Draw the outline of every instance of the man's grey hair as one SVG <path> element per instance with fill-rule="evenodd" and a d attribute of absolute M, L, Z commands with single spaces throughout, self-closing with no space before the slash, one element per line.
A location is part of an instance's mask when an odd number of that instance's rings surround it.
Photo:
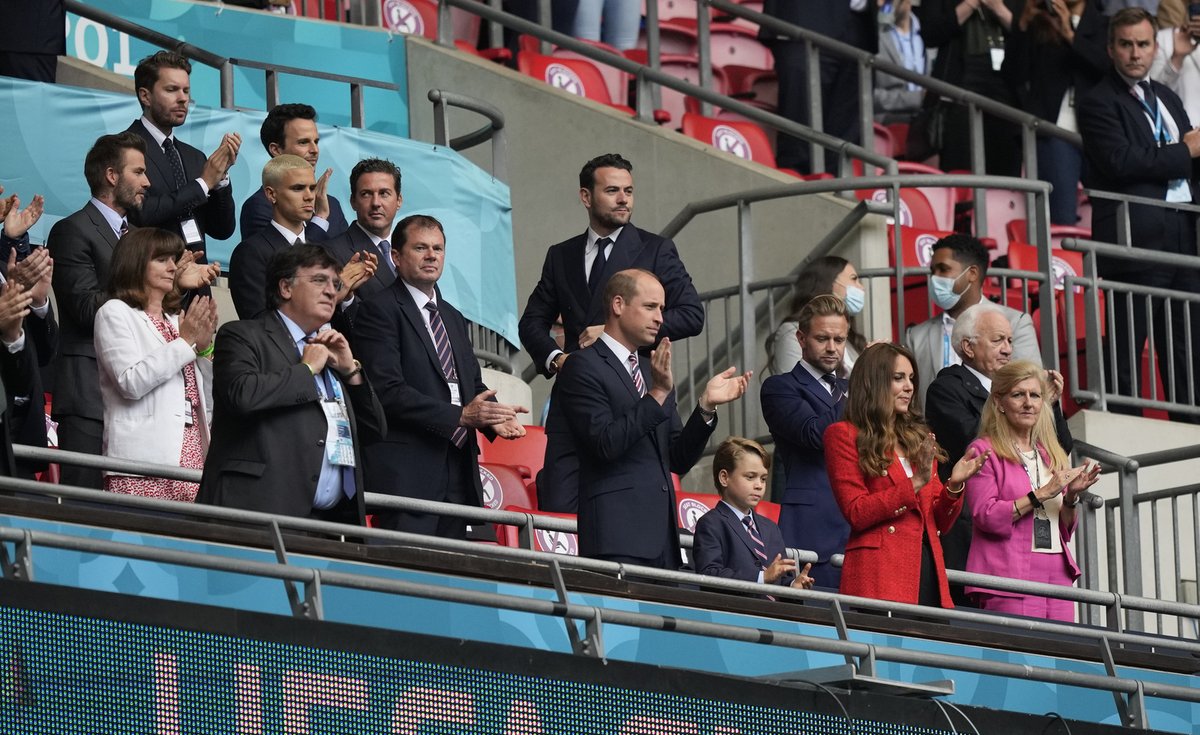
<path fill-rule="evenodd" d="M 957 319 L 951 334 L 951 345 L 960 358 L 965 358 L 962 351 L 962 342 L 966 340 L 973 344 L 979 339 L 978 324 L 983 315 L 990 313 L 996 314 L 1008 320 L 1006 312 L 999 306 L 985 299 L 965 310 Z"/>

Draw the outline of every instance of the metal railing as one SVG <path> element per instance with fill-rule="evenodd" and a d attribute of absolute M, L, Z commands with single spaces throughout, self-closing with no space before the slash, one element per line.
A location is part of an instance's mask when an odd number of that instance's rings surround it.
<path fill-rule="evenodd" d="M 605 623 L 842 655 L 865 676 L 874 675 L 876 661 L 890 661 L 1112 692 L 1122 724 L 1146 727 L 1146 696 L 1200 703 L 1200 690 L 1118 675 L 1111 653 L 1118 646 L 1148 647 L 1186 655 L 1200 655 L 1200 644 L 1178 639 L 1152 638 L 1124 632 L 958 610 L 946 610 L 737 581 L 586 559 L 302 519 L 129 496 L 116 497 L 95 491 L 60 487 L 11 478 L 0 478 L 0 489 L 21 492 L 57 493 L 66 498 L 118 501 L 123 505 L 254 524 L 269 529 L 278 564 L 21 528 L 0 528 L 0 564 L 7 579 L 32 581 L 37 548 L 65 549 L 282 580 L 293 616 L 324 620 L 323 588 L 338 587 L 504 609 L 562 618 L 575 654 L 604 657 L 603 628 Z M 368 574 L 301 567 L 290 564 L 281 530 L 285 528 L 377 539 L 413 546 L 530 562 L 548 570 L 559 599 L 537 600 L 517 595 L 382 578 Z M 579 569 L 739 593 L 770 594 L 780 598 L 828 603 L 830 617 L 840 636 L 836 639 L 694 620 L 684 617 L 630 612 L 571 602 L 561 568 Z M 1108 675 L 1073 672 L 851 641 L 842 608 L 847 605 L 888 614 L 917 616 L 952 624 L 957 622 L 989 625 L 999 629 L 1069 637 L 1094 643 Z M 1200 608 L 1124 598 L 1117 594 L 1067 590 L 1073 597 L 1115 609 L 1138 604 L 1200 618 Z M 1024 591 L 1063 593 L 1053 587 L 973 575 L 968 581 Z M 585 621 L 584 637 L 568 621 Z M 447 506 L 446 511 L 462 512 L 461 506 Z"/>

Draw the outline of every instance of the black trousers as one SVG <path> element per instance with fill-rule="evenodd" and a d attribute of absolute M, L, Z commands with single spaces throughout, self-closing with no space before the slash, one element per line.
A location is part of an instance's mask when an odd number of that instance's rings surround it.
<path fill-rule="evenodd" d="M 430 514 L 393 511 L 379 511 L 374 514 L 376 527 L 405 532 L 465 540 L 467 523 L 463 518 Z M 461 505 L 478 505 L 478 498 L 471 499 L 477 479 L 471 477 L 470 472 L 478 473 L 477 466 L 468 460 L 465 450 L 453 450 L 447 453 L 445 472 L 446 484 L 440 498 L 435 491 L 433 499 Z M 396 487 L 404 488 L 405 478 L 395 478 Z"/>
<path fill-rule="evenodd" d="M 59 448 L 68 451 L 100 455 L 103 447 L 103 421 L 72 415 L 54 417 L 59 423 L 58 432 Z M 103 474 L 101 470 L 63 464 L 61 467 L 60 484 L 94 489 L 103 490 Z"/>
<path fill-rule="evenodd" d="M 830 135 L 854 143 L 861 143 L 860 106 L 858 96 L 857 65 L 852 61 L 822 54 L 820 58 L 820 81 L 822 108 L 822 131 Z M 803 43 L 776 42 L 772 45 L 779 88 L 779 115 L 806 126 L 812 125 L 808 100 L 807 63 Z M 825 161 L 811 162 L 810 144 L 789 135 L 779 134 L 776 144 L 776 162 L 778 166 L 795 169 L 805 174 L 826 171 L 836 174 L 838 161 L 835 152 L 825 151 Z"/>

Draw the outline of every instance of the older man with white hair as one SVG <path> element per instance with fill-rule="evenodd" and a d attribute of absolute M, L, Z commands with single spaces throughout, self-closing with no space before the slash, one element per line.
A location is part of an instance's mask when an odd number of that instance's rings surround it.
<path fill-rule="evenodd" d="M 963 363 L 943 368 L 928 388 L 925 405 L 926 418 L 940 445 L 948 455 L 947 461 L 939 464 L 939 472 L 944 482 L 954 465 L 977 434 L 982 409 L 991 389 L 991 378 L 994 372 L 1011 360 L 1013 351 L 1013 332 L 1007 313 L 998 306 L 985 300 L 965 310 L 955 322 L 951 335 L 951 345 Z M 941 537 L 946 568 L 964 570 L 972 533 L 970 513 L 962 513 L 949 533 Z M 1053 406 L 1057 433 L 1060 442 L 1068 453 L 1074 442 L 1058 402 L 1064 383 L 1063 376 L 1056 371 L 1048 371 L 1047 382 L 1051 387 L 1051 395 L 1045 397 L 1047 403 Z M 970 604 L 963 595 L 961 585 L 950 585 L 956 605 Z"/>

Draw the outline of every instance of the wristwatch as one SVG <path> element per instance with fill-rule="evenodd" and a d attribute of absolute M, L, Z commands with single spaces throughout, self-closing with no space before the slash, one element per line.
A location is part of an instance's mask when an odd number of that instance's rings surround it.
<path fill-rule="evenodd" d="M 359 360 L 355 359 L 353 361 L 354 368 L 349 372 L 341 376 L 343 380 L 348 380 L 353 378 L 363 371 L 363 367 Z"/>

